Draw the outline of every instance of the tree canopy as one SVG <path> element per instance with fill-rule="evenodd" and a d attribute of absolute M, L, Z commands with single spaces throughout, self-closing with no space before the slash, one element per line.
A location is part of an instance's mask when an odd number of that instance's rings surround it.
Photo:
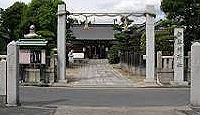
<path fill-rule="evenodd" d="M 185 51 L 190 51 L 191 41 L 198 40 L 200 39 L 200 4 L 200 0 L 162 0 L 161 6 L 162 10 L 166 13 L 168 19 L 172 20 L 178 27 L 185 27 L 184 37 Z"/>
<path fill-rule="evenodd" d="M 3 11 L 1 16 L 2 20 L 1 29 L 2 32 L 7 33 L 12 40 L 15 40 L 21 36 L 20 29 L 19 29 L 22 19 L 21 21 L 22 17 L 23 11 L 26 5 L 24 3 L 20 2 L 15 2 L 12 6 L 8 8 L 4 11 Z"/>
<path fill-rule="evenodd" d="M 49 49 L 56 47 L 57 25 L 57 12 L 58 4 L 62 4 L 64 2 L 60 0 L 32 0 L 30 4 L 28 4 L 23 13 L 22 21 L 20 27 L 25 35 L 26 34 L 29 32 L 29 26 L 31 25 L 35 25 L 36 27 L 37 34 L 41 35 L 44 38 L 49 41 L 49 46 L 48 44 Z"/>
<path fill-rule="evenodd" d="M 142 34 L 141 33 L 138 26 L 135 24 L 133 24 L 133 20 L 126 19 L 125 18 L 126 22 L 124 21 L 123 16 L 121 20 L 122 22 L 123 23 L 114 25 L 114 30 L 116 31 L 115 35 L 114 35 L 118 42 L 119 42 L 118 47 L 119 45 L 119 50 L 122 50 L 135 51 L 135 52 L 140 51 L 140 39 Z"/>
<path fill-rule="evenodd" d="M 167 55 L 174 55 L 172 54 L 174 49 L 173 44 L 174 46 L 173 40 L 174 42 L 174 37 L 173 35 L 175 26 L 173 22 L 172 21 L 168 19 L 163 19 L 165 20 L 160 20 L 155 27 L 155 50 L 158 51 L 163 51 L 164 55 L 166 54 Z M 141 47 L 142 51 L 144 51 L 145 53 L 146 47 L 146 33 L 143 33 L 142 37 L 141 38 Z"/>
<path fill-rule="evenodd" d="M 53 32 L 56 36 L 57 28 L 57 12 L 58 4 L 64 3 L 60 0 L 32 0 L 30 4 L 29 3 L 23 13 L 22 23 L 21 26 L 24 27 L 24 32 L 28 33 L 27 26 L 31 26 L 29 25 L 34 24 L 36 27 L 37 31 L 48 31 Z"/>
<path fill-rule="evenodd" d="M 22 39 L 24 34 L 25 34 L 29 33 L 29 29 L 30 25 L 35 25 L 37 34 L 42 35 L 42 37 L 49 41 L 49 49 L 56 47 L 57 37 L 57 12 L 58 4 L 62 4 L 65 3 L 61 0 L 32 0 L 29 4 L 25 4 L 21 2 L 16 2 L 10 7 L 4 10 L 2 8 L 0 14 L 1 14 L 0 21 L 0 36 L 2 35 L 1 33 L 7 33 L 11 39 L 8 40 L 7 43 L 13 40 L 15 40 Z M 69 29 L 67 29 L 68 35 L 67 33 L 66 37 L 70 37 L 72 36 Z M 74 21 L 69 19 L 69 22 L 71 23 Z"/>
<path fill-rule="evenodd" d="M 115 30 L 115 34 L 114 35 L 119 44 L 112 46 L 108 53 L 108 55 L 109 63 L 116 64 L 114 63 L 119 63 L 119 52 L 117 51 L 121 51 L 123 53 L 128 51 L 129 52 L 139 52 L 141 51 L 140 47 L 142 31 L 141 33 L 141 27 L 133 23 L 133 20 L 131 20 L 126 17 L 122 17 L 121 19 L 121 23 L 119 24 L 114 24 L 113 29 Z"/>

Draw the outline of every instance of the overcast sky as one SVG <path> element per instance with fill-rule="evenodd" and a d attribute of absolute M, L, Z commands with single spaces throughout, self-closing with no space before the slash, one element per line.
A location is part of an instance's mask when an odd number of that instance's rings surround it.
<path fill-rule="evenodd" d="M 67 9 L 71 12 L 129 12 L 140 11 L 144 11 L 147 4 L 155 5 L 156 10 L 157 14 L 157 18 L 163 18 L 164 14 L 161 12 L 160 7 L 160 0 L 64 0 L 67 4 Z M 14 2 L 19 1 L 27 3 L 28 3 L 32 0 L 0 0 L 0 7 L 5 9 L 6 8 L 12 5 Z M 104 17 L 99 18 L 97 17 L 93 17 L 89 19 L 94 22 L 110 22 L 114 19 L 112 18 Z M 144 18 L 137 18 L 131 17 L 135 20 L 140 21 L 144 20 Z M 80 18 L 82 18 L 81 16 Z"/>

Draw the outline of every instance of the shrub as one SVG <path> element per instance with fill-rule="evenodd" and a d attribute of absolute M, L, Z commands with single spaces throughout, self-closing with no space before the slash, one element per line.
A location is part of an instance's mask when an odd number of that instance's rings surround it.
<path fill-rule="evenodd" d="M 118 55 L 118 48 L 115 44 L 114 46 L 112 46 L 108 53 L 108 59 L 110 64 L 115 64 L 119 63 L 120 59 Z"/>

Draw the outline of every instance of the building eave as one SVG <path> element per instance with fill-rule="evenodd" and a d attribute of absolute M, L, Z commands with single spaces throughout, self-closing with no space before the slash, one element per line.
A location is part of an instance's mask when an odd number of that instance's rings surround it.
<path fill-rule="evenodd" d="M 47 44 L 49 42 L 44 39 L 19 39 L 21 40 L 17 41 L 17 44 L 20 46 L 46 46 Z"/>

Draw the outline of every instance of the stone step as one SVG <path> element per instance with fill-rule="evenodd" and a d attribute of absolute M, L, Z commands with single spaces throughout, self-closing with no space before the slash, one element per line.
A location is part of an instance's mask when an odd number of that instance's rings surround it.
<path fill-rule="evenodd" d="M 90 59 L 89 62 L 89 64 L 108 64 L 108 60 L 106 59 Z"/>

